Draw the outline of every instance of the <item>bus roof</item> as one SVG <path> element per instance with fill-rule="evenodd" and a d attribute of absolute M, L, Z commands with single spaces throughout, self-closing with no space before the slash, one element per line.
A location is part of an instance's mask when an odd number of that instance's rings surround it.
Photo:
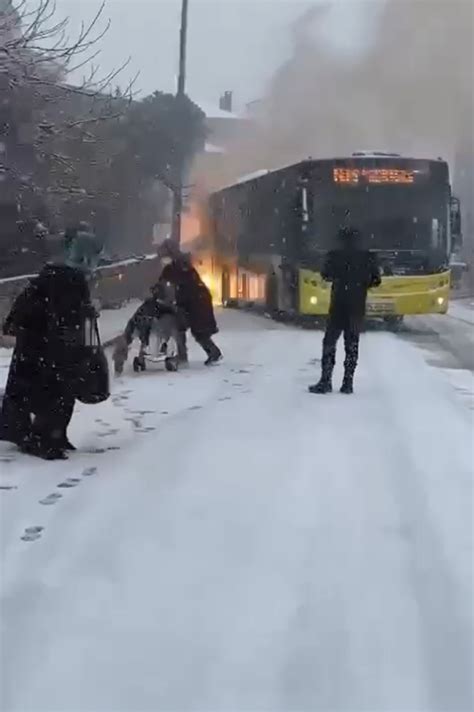
<path fill-rule="evenodd" d="M 440 157 L 434 158 L 423 158 L 379 151 L 358 151 L 350 155 L 341 155 L 327 158 L 317 158 L 309 157 L 291 164 L 287 164 L 272 170 L 268 169 L 260 169 L 240 177 L 233 182 L 226 185 L 214 192 L 226 190 L 238 185 L 242 185 L 258 180 L 263 177 L 269 175 L 274 175 L 292 168 L 296 168 L 318 163 L 345 162 L 355 162 L 369 159 L 383 161 L 396 159 L 400 161 L 412 161 L 422 163 L 448 163 Z"/>

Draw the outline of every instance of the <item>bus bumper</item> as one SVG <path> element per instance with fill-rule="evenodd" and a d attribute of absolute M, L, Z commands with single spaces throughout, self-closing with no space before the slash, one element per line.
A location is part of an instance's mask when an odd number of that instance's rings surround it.
<path fill-rule="evenodd" d="M 430 275 L 383 277 L 381 286 L 369 291 L 367 302 L 367 318 L 389 318 L 395 316 L 399 316 L 423 314 L 443 314 L 447 312 L 449 304 L 450 280 L 450 271 Z M 299 273 L 299 310 L 301 315 L 310 316 L 322 316 L 328 314 L 330 301 L 330 285 L 325 283 L 318 273 L 301 269 Z"/>

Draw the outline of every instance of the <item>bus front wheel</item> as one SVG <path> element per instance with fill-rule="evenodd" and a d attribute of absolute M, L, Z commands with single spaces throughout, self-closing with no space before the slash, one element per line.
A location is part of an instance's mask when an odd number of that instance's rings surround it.
<path fill-rule="evenodd" d="M 387 328 L 392 331 L 396 332 L 400 330 L 403 323 L 403 315 L 397 315 L 395 316 L 384 317 L 384 322 Z"/>

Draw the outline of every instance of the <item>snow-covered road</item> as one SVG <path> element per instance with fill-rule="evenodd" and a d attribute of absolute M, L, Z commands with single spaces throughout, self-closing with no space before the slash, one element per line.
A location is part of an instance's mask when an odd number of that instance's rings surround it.
<path fill-rule="evenodd" d="M 206 371 L 196 350 L 191 368 L 176 375 L 155 371 L 135 376 L 129 372 L 114 384 L 114 398 L 102 406 L 78 408 L 70 436 L 82 449 L 66 463 L 39 463 L 2 448 L 0 491 L 2 551 L 0 705 L 1 712 L 336 712 L 467 712 L 473 708 L 472 538 L 473 402 L 465 386 L 457 387 L 444 370 L 428 365 L 424 352 L 403 338 L 385 333 L 366 333 L 363 338 L 356 396 L 310 396 L 305 388 L 318 377 L 321 334 L 284 327 L 245 314 L 226 313 L 219 339 L 227 358 L 221 366 Z"/>

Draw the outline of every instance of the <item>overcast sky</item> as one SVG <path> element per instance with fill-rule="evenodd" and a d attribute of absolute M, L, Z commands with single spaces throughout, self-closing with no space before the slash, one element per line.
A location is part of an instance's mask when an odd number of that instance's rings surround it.
<path fill-rule="evenodd" d="M 238 106 L 261 95 L 266 81 L 289 53 L 291 45 L 291 23 L 317 0 L 189 0 L 188 94 L 195 100 L 217 101 L 220 94 L 227 89 L 233 89 Z M 140 89 L 147 93 L 157 89 L 174 92 L 176 85 L 178 38 L 181 0 L 107 0 L 103 24 L 110 17 L 112 27 L 101 42 L 100 62 L 105 72 L 119 65 L 130 55 L 133 61 L 126 71 L 127 76 L 140 72 L 138 83 Z M 339 0 L 340 7 L 334 11 L 332 20 L 326 29 L 328 41 L 338 42 L 342 49 L 352 48 L 364 39 L 363 11 L 357 0 Z M 71 29 L 77 28 L 81 20 L 91 18 L 100 5 L 100 0 L 57 0 L 58 15 L 71 17 Z"/>

